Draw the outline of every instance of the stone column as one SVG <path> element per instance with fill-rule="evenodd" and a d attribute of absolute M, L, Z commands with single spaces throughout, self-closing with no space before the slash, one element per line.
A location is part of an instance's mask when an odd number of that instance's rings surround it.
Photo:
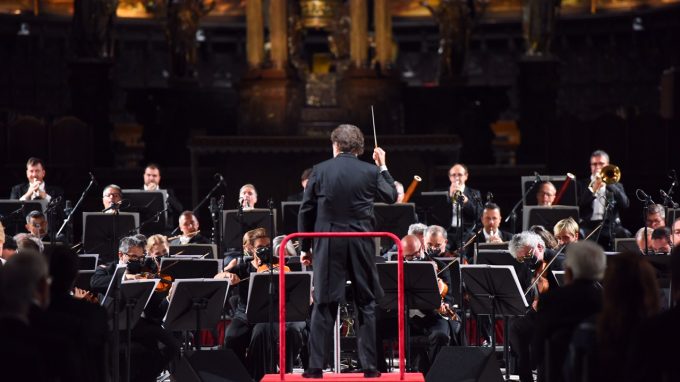
<path fill-rule="evenodd" d="M 248 0 L 246 3 L 247 42 L 246 40 L 247 58 L 248 66 L 252 69 L 258 69 L 262 66 L 264 58 L 264 34 L 262 0 Z"/>
<path fill-rule="evenodd" d="M 350 35 L 350 57 L 352 65 L 356 68 L 362 68 L 366 66 L 368 55 L 368 45 L 367 36 L 368 36 L 367 19 L 368 9 L 366 0 L 350 0 L 350 18 L 351 22 Z"/>
<path fill-rule="evenodd" d="M 271 51 L 271 57 L 274 69 L 283 70 L 286 68 L 288 58 L 287 41 L 287 2 L 282 0 L 275 0 L 270 2 L 270 29 Z"/>
<path fill-rule="evenodd" d="M 374 0 L 374 14 L 375 36 L 377 61 L 382 69 L 389 68 L 392 64 L 392 26 L 391 13 L 388 0 Z"/>

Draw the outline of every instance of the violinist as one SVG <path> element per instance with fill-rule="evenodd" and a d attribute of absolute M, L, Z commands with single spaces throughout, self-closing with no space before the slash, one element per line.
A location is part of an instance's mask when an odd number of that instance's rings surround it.
<path fill-rule="evenodd" d="M 419 361 L 417 366 L 418 370 L 426 374 L 442 347 L 449 345 L 457 329 L 457 321 L 452 322 L 444 317 L 454 303 L 447 291 L 450 284 L 449 272 L 443 272 L 438 282 L 439 291 L 443 294 L 440 309 L 425 311 L 414 309 L 409 309 L 409 327 L 411 335 L 427 336 L 428 346 L 426 351 L 420 354 Z M 435 257 L 443 256 L 446 250 L 447 240 L 447 232 L 443 227 L 432 225 L 426 230 L 424 238 L 426 247 L 422 247 L 419 239 L 414 235 L 407 235 L 402 238 L 402 248 L 406 261 L 434 261 Z M 390 335 L 396 335 L 396 320 L 392 317 L 388 317 L 386 312 L 379 309 L 376 337 L 377 341 L 377 349 L 383 349 L 382 341 Z M 386 371 L 385 357 L 378 356 L 378 370 L 382 372 Z M 435 272 L 439 268 L 435 263 Z"/>
<path fill-rule="evenodd" d="M 269 347 L 272 343 L 272 336 L 269 332 L 269 325 L 265 323 L 253 324 L 248 321 L 246 311 L 250 277 L 252 273 L 265 272 L 278 268 L 277 260 L 273 255 L 269 236 L 264 228 L 259 228 L 247 232 L 244 238 L 248 240 L 247 246 L 244 246 L 245 255 L 253 257 L 250 261 L 240 262 L 228 271 L 219 273 L 215 278 L 226 278 L 232 286 L 237 286 L 238 302 L 235 312 L 225 334 L 225 347 L 232 349 L 246 367 L 254 380 L 260 380 L 268 370 L 269 360 Z M 302 346 L 302 336 L 301 331 L 304 327 L 304 323 L 291 322 L 286 324 L 287 358 L 287 367 L 292 372 L 293 363 Z M 275 324 L 274 330 L 278 330 L 278 324 Z M 279 335 L 275 332 L 274 337 Z"/>
<path fill-rule="evenodd" d="M 131 337 L 132 341 L 131 374 L 131 380 L 154 380 L 163 370 L 168 368 L 170 362 L 178 359 L 180 352 L 180 342 L 161 326 L 163 317 L 167 308 L 166 293 L 153 293 L 144 311 L 144 314 L 132 330 Z M 148 239 L 143 235 L 134 235 L 122 238 L 119 245 L 118 261 L 98 268 L 92 277 L 90 282 L 93 292 L 105 293 L 108 286 L 115 272 L 116 264 L 127 264 L 127 270 L 123 278 L 128 280 L 146 278 L 142 274 L 146 260 L 145 247 Z"/>
<path fill-rule="evenodd" d="M 509 250 L 511 254 L 517 261 L 515 268 L 517 276 L 523 291 L 527 289 L 532 284 L 535 270 L 539 265 L 543 264 L 545 248 L 545 244 L 539 235 L 529 231 L 525 231 L 513 236 L 509 243 Z M 518 373 L 521 382 L 533 382 L 530 352 L 530 346 L 535 325 L 535 304 L 532 304 L 532 309 L 523 317 L 513 319 L 510 323 L 508 336 L 512 351 L 518 361 Z M 537 288 L 532 288 L 526 296 L 528 302 L 534 301 L 534 297 L 538 297 Z"/>
<path fill-rule="evenodd" d="M 199 221 L 192 211 L 184 211 L 179 218 L 179 227 L 182 234 L 170 242 L 170 245 L 201 244 L 210 244 L 210 240 L 200 234 Z"/>

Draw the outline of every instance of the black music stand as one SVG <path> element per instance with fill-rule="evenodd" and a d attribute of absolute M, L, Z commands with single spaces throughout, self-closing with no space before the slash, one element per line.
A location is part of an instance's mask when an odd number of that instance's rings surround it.
<path fill-rule="evenodd" d="M 617 252 L 622 252 L 626 251 L 635 253 L 639 253 L 640 251 L 635 238 L 614 238 L 614 250 Z"/>
<path fill-rule="evenodd" d="M 124 198 L 130 201 L 130 206 L 121 211 L 139 213 L 140 221 L 142 225 L 139 229 L 141 233 L 148 236 L 154 234 L 162 233 L 166 232 L 168 225 L 167 202 L 168 196 L 166 190 L 161 190 L 147 191 L 140 189 L 123 189 L 122 192 Z"/>
<path fill-rule="evenodd" d="M 117 258 L 119 239 L 130 234 L 139 225 L 139 214 L 135 213 L 123 212 L 116 214 L 110 214 L 95 212 L 83 212 L 83 234 L 82 239 L 84 253 L 99 253 L 101 263 L 108 263 Z"/>
<path fill-rule="evenodd" d="M 523 210 L 523 230 L 527 230 L 534 225 L 540 225 L 550 231 L 551 231 L 555 224 L 561 220 L 566 218 L 571 217 L 577 222 L 579 221 L 579 211 L 577 206 L 564 206 L 563 205 L 546 207 L 542 206 L 525 206 Z"/>
<path fill-rule="evenodd" d="M 399 237 L 405 236 L 408 232 L 409 226 L 417 222 L 417 217 L 415 211 L 415 203 L 388 204 L 382 203 L 374 203 L 375 231 L 384 232 L 390 232 Z M 380 238 L 380 246 L 388 251 L 393 246 L 394 242 L 389 238 Z"/>
<path fill-rule="evenodd" d="M 281 204 L 282 230 L 281 234 L 289 234 L 293 233 L 298 232 L 298 218 L 301 202 L 297 201 L 282 201 Z"/>
<path fill-rule="evenodd" d="M 576 179 L 575 179 L 569 183 L 560 201 L 560 205 L 565 206 L 578 206 L 577 199 L 577 192 Z M 555 187 L 558 192 L 567 179 L 566 175 L 541 175 L 540 177 L 541 181 L 550 181 Z M 536 176 L 521 176 L 522 195 L 527 190 L 536 179 Z M 527 195 L 523 202 L 523 206 L 533 206 L 537 205 L 536 197 L 535 193 Z"/>
<path fill-rule="evenodd" d="M 672 296 L 671 261 L 671 256 L 666 254 L 662 254 L 658 255 L 649 255 L 645 257 L 655 269 L 658 282 L 664 296 L 664 308 L 668 309 L 668 308 L 672 307 Z"/>
<path fill-rule="evenodd" d="M 416 205 L 419 218 L 419 221 L 427 225 L 439 225 L 446 228 L 451 226 L 453 214 L 453 209 L 451 199 L 447 191 L 434 191 L 432 192 L 423 192 L 414 195 L 414 201 Z"/>
<path fill-rule="evenodd" d="M 470 297 L 469 304 L 472 312 L 476 315 L 490 315 L 492 324 L 492 348 L 495 352 L 496 341 L 495 330 L 495 319 L 498 315 L 504 318 L 504 332 L 507 336 L 504 340 L 504 353 L 506 369 L 506 380 L 509 380 L 509 359 L 507 333 L 509 333 L 508 317 L 524 316 L 529 306 L 527 302 L 513 266 L 507 265 L 461 265 L 461 275 Z"/>
<path fill-rule="evenodd" d="M 44 213 L 48 203 L 44 200 L 31 200 L 23 201 L 16 199 L 0 199 L 0 219 L 5 229 L 5 234 L 8 236 L 13 236 L 18 233 L 25 232 L 26 217 L 31 211 L 36 210 L 40 211 Z"/>
<path fill-rule="evenodd" d="M 278 312 L 279 294 L 278 289 L 278 280 L 279 274 L 272 275 L 273 279 L 272 288 L 273 298 L 270 299 L 269 280 L 270 275 L 267 271 L 262 273 L 251 273 L 248 294 L 248 300 L 246 311 L 248 322 L 252 324 L 266 322 L 270 322 L 269 314 L 270 302 L 276 307 L 275 311 Z M 309 316 L 312 276 L 312 272 L 291 272 L 285 272 L 286 292 L 286 322 L 305 321 Z M 272 322 L 278 322 L 278 313 L 277 316 L 272 318 Z"/>
<path fill-rule="evenodd" d="M 182 279 L 212 278 L 218 273 L 220 272 L 220 261 L 216 259 L 176 258 L 178 257 L 172 258 L 162 257 L 160 265 L 160 273 L 171 276 L 173 280 Z"/>
<path fill-rule="evenodd" d="M 186 257 L 209 258 L 217 259 L 218 257 L 217 248 L 216 244 L 183 244 L 178 245 L 169 245 L 169 253 L 170 257 Z"/>
<path fill-rule="evenodd" d="M 435 269 L 432 262 L 404 262 L 403 266 L 404 276 L 405 310 L 405 318 L 404 316 L 406 341 L 408 345 L 406 358 L 407 366 L 410 366 L 410 358 L 411 352 L 410 348 L 409 309 L 431 310 L 440 308 L 442 300 L 438 290 L 438 284 L 436 278 Z M 384 291 L 384 297 L 377 301 L 379 306 L 385 310 L 396 310 L 398 307 L 398 262 L 386 262 L 377 264 L 376 265 L 379 277 L 379 281 Z"/>
<path fill-rule="evenodd" d="M 552 274 L 556 281 L 558 286 L 560 287 L 564 286 L 565 281 L 564 279 L 565 271 L 551 271 Z"/>
<path fill-rule="evenodd" d="M 474 260 L 474 264 L 499 265 L 510 265 L 514 266 L 518 263 L 516 259 L 506 250 L 481 250 L 476 253 Z"/>
<path fill-rule="evenodd" d="M 242 223 L 241 223 L 238 210 L 227 210 L 223 211 L 223 236 L 222 234 L 224 251 L 235 250 L 240 250 L 242 247 L 242 235 L 247 231 L 258 228 L 265 228 L 270 237 L 275 237 L 276 227 L 272 227 L 272 222 L 269 209 L 253 209 L 249 210 L 244 210 L 242 216 Z M 274 221 L 276 221 L 276 209 L 274 209 Z"/>
<path fill-rule="evenodd" d="M 224 308 L 229 287 L 228 279 L 210 279 L 186 279 L 174 281 L 175 290 L 164 320 L 164 327 L 171 331 L 185 331 L 194 330 L 198 333 L 202 329 L 213 329 L 219 321 Z M 196 338 L 195 350 L 200 350 L 199 334 Z"/>
<path fill-rule="evenodd" d="M 92 276 L 95 272 L 97 267 L 98 261 L 98 254 L 83 254 L 79 255 L 78 266 L 78 274 L 76 278 L 74 286 L 81 289 L 90 290 L 90 280 Z"/>

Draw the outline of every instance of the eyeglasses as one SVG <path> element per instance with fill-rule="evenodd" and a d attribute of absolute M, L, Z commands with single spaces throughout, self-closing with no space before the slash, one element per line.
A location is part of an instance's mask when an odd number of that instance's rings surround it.
<path fill-rule="evenodd" d="M 146 253 L 144 253 L 141 255 L 134 255 L 127 253 L 123 253 L 123 255 L 128 257 L 131 260 L 142 260 L 146 257 Z"/>
<path fill-rule="evenodd" d="M 103 195 L 105 197 L 113 198 L 114 197 L 120 197 L 123 195 L 119 193 L 112 193 Z"/>
<path fill-rule="evenodd" d="M 462 177 L 466 175 L 463 173 L 449 173 L 449 177 Z"/>

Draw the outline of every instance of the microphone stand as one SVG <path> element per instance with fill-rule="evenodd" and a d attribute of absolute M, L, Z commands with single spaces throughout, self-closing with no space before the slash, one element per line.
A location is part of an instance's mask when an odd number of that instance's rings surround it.
<path fill-rule="evenodd" d="M 61 227 L 56 234 L 56 236 L 59 236 L 67 225 L 71 226 L 71 219 L 73 215 L 78 209 L 78 208 L 82 203 L 85 197 L 88 193 L 92 186 L 96 183 L 94 177 L 91 176 L 91 180 L 82 193 L 79 199 L 76 204 L 64 220 Z"/>
<path fill-rule="evenodd" d="M 49 201 L 46 211 L 48 222 L 55 222 L 55 210 L 58 206 L 61 200 L 61 197 L 58 197 Z M 51 242 L 53 245 L 56 241 L 56 235 L 54 230 L 48 230 L 48 234 Z M 48 223 L 48 228 L 50 224 Z"/>
<path fill-rule="evenodd" d="M 514 206 L 509 214 L 504 221 L 505 224 L 510 220 L 512 220 L 511 225 L 511 231 L 513 234 L 517 233 L 516 230 L 517 212 L 520 207 L 527 196 L 534 188 L 537 184 L 540 179 L 536 178 L 527 189 L 522 196 L 517 202 Z"/>
<path fill-rule="evenodd" d="M 606 224 L 608 230 L 609 236 L 609 240 L 608 244 L 610 249 L 614 248 L 613 247 L 613 242 L 612 231 L 613 221 L 611 218 L 611 213 L 616 203 L 614 199 L 613 192 L 609 191 L 606 191 L 605 196 L 605 200 L 606 204 L 605 207 L 602 221 L 602 225 Z M 602 228 L 597 233 L 595 240 L 596 244 L 598 242 L 602 232 Z M 646 212 L 647 204 L 645 204 L 645 220 L 646 218 Z M 646 222 L 645 224 L 645 236 L 646 236 Z M 646 238 L 645 237 L 645 244 L 647 247 Z"/>
<path fill-rule="evenodd" d="M 169 205 L 168 207 L 167 204 L 165 209 L 159 211 L 146 220 L 142 222 L 136 227 L 128 231 L 126 235 L 131 235 L 136 233 L 140 233 L 140 231 L 144 226 L 153 221 L 158 221 L 158 220 L 162 214 L 168 211 L 169 211 Z M 117 212 L 116 215 L 118 215 Z"/>
<path fill-rule="evenodd" d="M 221 177 L 218 181 L 212 188 L 192 211 L 195 215 L 199 209 L 208 201 L 212 195 L 220 186 L 224 184 L 226 189 L 226 184 L 222 178 Z M 170 236 L 174 236 L 177 232 L 179 228 L 180 227 L 176 227 L 170 234 Z"/>

